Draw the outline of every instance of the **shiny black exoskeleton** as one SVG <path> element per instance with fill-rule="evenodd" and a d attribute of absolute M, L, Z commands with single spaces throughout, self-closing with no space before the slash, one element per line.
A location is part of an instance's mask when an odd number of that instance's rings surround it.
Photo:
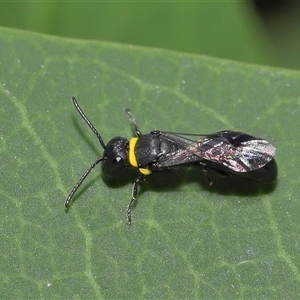
<path fill-rule="evenodd" d="M 171 132 L 167 132 L 155 130 L 147 134 L 142 134 L 129 110 L 126 111 L 136 136 L 128 140 L 122 137 L 116 137 L 112 139 L 105 145 L 101 136 L 89 120 L 80 107 L 74 97 L 72 97 L 73 104 L 81 116 L 97 137 L 104 151 L 103 156 L 95 161 L 82 176 L 69 194 L 65 203 L 65 207 L 68 207 L 72 198 L 77 190 L 93 168 L 102 161 L 102 171 L 106 179 L 112 179 L 116 177 L 130 166 L 138 169 L 140 174 L 133 184 L 131 200 L 126 210 L 127 214 L 128 224 L 132 223 L 131 211 L 137 196 L 137 188 L 139 184 L 145 180 L 148 175 L 155 171 L 173 168 L 181 165 L 201 167 L 205 173 L 209 170 L 213 170 L 223 175 L 233 175 L 240 176 L 265 184 L 273 182 L 277 176 L 277 168 L 274 157 L 276 150 L 268 141 L 241 132 L 229 131 L 222 131 L 211 134 L 190 134 Z"/>

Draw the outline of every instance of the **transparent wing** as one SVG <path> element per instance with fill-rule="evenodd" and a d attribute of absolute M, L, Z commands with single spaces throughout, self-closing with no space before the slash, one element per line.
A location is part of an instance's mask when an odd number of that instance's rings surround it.
<path fill-rule="evenodd" d="M 160 132 L 160 136 L 180 145 L 180 149 L 162 156 L 158 161 L 158 167 L 170 167 L 183 164 L 189 164 L 206 160 L 219 163 L 237 172 L 247 172 L 258 169 L 269 163 L 275 154 L 276 150 L 268 141 L 241 132 L 227 131 L 221 131 L 209 135 L 177 133 L 171 132 Z"/>

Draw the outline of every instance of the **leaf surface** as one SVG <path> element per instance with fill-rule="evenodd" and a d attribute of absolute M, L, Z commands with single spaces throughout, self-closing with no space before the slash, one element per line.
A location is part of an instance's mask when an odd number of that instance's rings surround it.
<path fill-rule="evenodd" d="M 300 292 L 299 277 L 299 218 L 300 208 L 298 196 L 300 73 L 292 71 L 161 50 L 98 42 L 63 39 L 1 28 L 0 67 L 1 130 L 0 137 L 2 162 L 0 191 L 1 195 L 0 218 L 1 268 L 0 298 L 177 298 L 287 298 L 297 298 Z M 126 225 L 125 211 L 131 196 L 131 185 L 138 175 L 133 169 L 113 182 L 104 182 L 100 168 L 94 169 L 76 195 L 70 209 L 64 211 L 64 201 L 70 190 L 90 164 L 103 154 L 96 138 L 77 113 L 71 102 L 71 95 L 76 96 L 82 108 L 107 143 L 110 138 L 117 136 L 132 137 L 132 131 L 123 110 L 130 107 L 142 133 L 147 133 L 154 129 L 196 133 L 210 133 L 226 129 L 243 131 L 266 139 L 276 146 L 279 172 L 277 186 L 265 187 L 241 179 L 221 178 L 212 174 L 213 182 L 211 188 L 200 169 L 181 168 L 171 172 L 160 172 L 152 176 L 140 187 L 137 206 L 133 210 L 134 225 Z"/>

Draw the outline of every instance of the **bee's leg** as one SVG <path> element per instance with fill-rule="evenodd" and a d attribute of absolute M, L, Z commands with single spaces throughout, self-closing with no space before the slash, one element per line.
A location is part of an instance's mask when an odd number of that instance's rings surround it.
<path fill-rule="evenodd" d="M 208 171 L 205 169 L 203 169 L 203 172 L 206 180 L 208 181 L 210 187 L 212 185 L 213 183 L 213 182 L 210 178 L 208 174 Z"/>
<path fill-rule="evenodd" d="M 207 169 L 209 168 L 204 168 L 203 170 L 205 177 L 211 187 L 212 183 L 213 185 L 213 181 L 209 176 L 209 172 L 212 173 L 213 173 L 224 178 L 224 177 L 228 177 L 232 175 L 231 174 L 222 170 L 219 170 L 211 168 Z"/>
<path fill-rule="evenodd" d="M 135 203 L 137 198 L 138 188 L 138 184 L 139 184 L 144 181 L 145 181 L 145 175 L 141 175 L 134 181 L 132 189 L 132 195 L 130 203 L 128 205 L 126 210 L 127 218 L 129 225 L 133 224 L 132 223 L 132 221 L 131 212 L 133 207 Z"/>
<path fill-rule="evenodd" d="M 125 109 L 125 111 L 130 122 L 132 126 L 132 128 L 135 133 L 137 137 L 140 137 L 142 134 L 138 127 L 134 118 L 132 114 L 131 113 L 130 109 Z"/>

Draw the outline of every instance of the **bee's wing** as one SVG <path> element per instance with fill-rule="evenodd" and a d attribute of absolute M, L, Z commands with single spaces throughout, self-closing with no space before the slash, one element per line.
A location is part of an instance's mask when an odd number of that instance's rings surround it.
<path fill-rule="evenodd" d="M 191 134 L 172 132 L 159 132 L 161 138 L 169 141 L 177 145 L 179 149 L 173 152 L 170 152 L 165 155 L 163 155 L 158 159 L 157 163 L 158 167 L 164 168 L 167 167 L 172 167 L 185 164 L 189 164 L 203 160 L 201 156 L 201 152 L 198 148 L 198 141 L 203 139 L 206 135 L 198 134 Z"/>
<path fill-rule="evenodd" d="M 275 154 L 276 150 L 268 141 L 240 132 L 228 131 L 221 131 L 216 133 L 207 135 L 188 134 L 161 132 L 162 137 L 179 144 L 181 148 L 162 157 L 158 161 L 159 167 L 169 167 L 184 164 L 194 163 L 195 162 L 205 160 L 221 164 L 236 172 L 249 172 L 261 168 L 269 162 L 270 162 Z"/>

